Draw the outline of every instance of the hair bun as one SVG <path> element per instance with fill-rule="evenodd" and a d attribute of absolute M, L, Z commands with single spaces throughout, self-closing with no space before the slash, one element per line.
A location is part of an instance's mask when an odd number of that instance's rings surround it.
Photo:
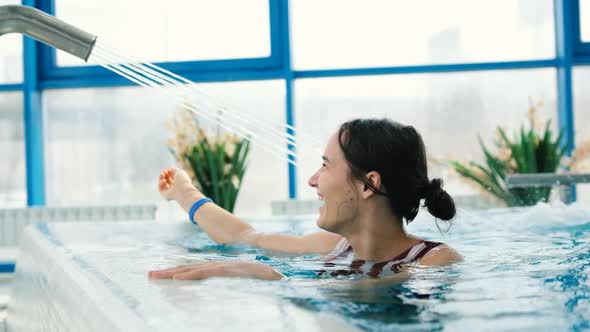
<path fill-rule="evenodd" d="M 445 220 L 449 220 L 453 218 L 456 212 L 454 201 L 451 197 L 446 191 L 442 189 L 443 183 L 442 179 L 437 178 L 430 181 L 428 185 L 426 186 L 424 195 L 425 201 L 425 205 L 430 213 L 435 217 L 439 219 Z"/>
<path fill-rule="evenodd" d="M 428 184 L 425 189 L 424 196 L 427 202 L 435 200 L 437 196 L 441 194 L 441 192 L 443 192 L 442 188 L 443 182 L 441 179 L 435 178 L 437 179 L 432 179 Z"/>

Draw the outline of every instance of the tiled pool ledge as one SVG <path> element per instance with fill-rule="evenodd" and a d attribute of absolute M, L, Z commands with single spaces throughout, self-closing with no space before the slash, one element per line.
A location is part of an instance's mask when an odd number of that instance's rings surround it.
<path fill-rule="evenodd" d="M 155 219 L 157 205 L 149 204 L 143 205 L 128 205 L 94 206 L 54 207 L 39 207 L 0 209 L 0 273 L 10 273 L 14 272 L 18 241 L 24 229 L 27 225 L 38 223 L 69 222 L 83 222 L 87 221 L 96 222 L 110 222 L 136 220 L 151 220 Z"/>
<path fill-rule="evenodd" d="M 8 331 L 188 331 L 200 330 L 231 331 L 246 329 L 260 331 L 344 331 L 352 329 L 332 316 L 306 311 L 289 302 L 249 290 L 233 289 L 230 279 L 217 279 L 202 281 L 149 280 L 146 271 L 156 267 L 183 263 L 187 254 L 185 248 L 169 242 L 196 231 L 190 224 L 139 223 L 62 223 L 30 225 L 22 238 L 11 298 L 8 307 L 6 324 Z"/>

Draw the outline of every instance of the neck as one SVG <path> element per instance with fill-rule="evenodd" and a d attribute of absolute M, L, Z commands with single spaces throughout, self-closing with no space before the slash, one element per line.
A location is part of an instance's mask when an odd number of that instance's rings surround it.
<path fill-rule="evenodd" d="M 406 233 L 402 225 L 401 220 L 391 213 L 390 209 L 376 208 L 368 207 L 363 214 L 359 214 L 356 219 L 352 224 L 356 226 L 348 232 L 343 235 L 350 243 L 354 251 L 355 259 L 360 259 L 375 262 L 380 262 L 388 260 L 400 254 L 419 241 L 419 239 Z"/>

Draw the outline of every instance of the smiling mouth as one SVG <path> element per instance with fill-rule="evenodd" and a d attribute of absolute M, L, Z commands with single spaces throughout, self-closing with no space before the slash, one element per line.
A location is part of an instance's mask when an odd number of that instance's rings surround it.
<path fill-rule="evenodd" d="M 320 210 L 324 207 L 326 206 L 326 202 L 324 197 L 320 195 L 318 195 L 318 199 L 320 202 L 320 206 L 319 204 L 318 210 Z"/>

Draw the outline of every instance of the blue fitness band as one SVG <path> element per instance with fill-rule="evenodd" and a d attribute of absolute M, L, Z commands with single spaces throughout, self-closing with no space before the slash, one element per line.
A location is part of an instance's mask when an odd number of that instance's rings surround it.
<path fill-rule="evenodd" d="M 210 198 L 204 197 L 195 202 L 191 207 L 189 211 L 189 218 L 192 223 L 196 225 L 196 223 L 193 218 L 194 215 L 199 208 L 204 204 L 209 202 L 213 202 Z"/>

